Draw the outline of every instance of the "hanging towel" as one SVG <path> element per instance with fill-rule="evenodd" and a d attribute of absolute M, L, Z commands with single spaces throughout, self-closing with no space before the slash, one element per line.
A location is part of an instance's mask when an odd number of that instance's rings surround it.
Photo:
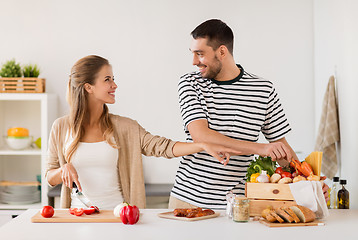
<path fill-rule="evenodd" d="M 335 86 L 335 79 L 332 75 L 329 80 L 323 102 L 322 112 L 321 117 L 318 134 L 316 141 L 316 146 L 314 150 L 323 152 L 322 163 L 322 171 L 327 177 L 332 179 L 336 175 L 338 168 L 337 158 L 336 151 L 336 143 L 340 140 L 338 111 L 336 95 Z"/>

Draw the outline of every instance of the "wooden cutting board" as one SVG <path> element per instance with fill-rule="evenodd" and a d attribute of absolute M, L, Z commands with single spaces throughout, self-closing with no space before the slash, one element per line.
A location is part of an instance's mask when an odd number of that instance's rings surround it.
<path fill-rule="evenodd" d="M 212 215 L 205 216 L 192 218 L 183 217 L 179 217 L 175 216 L 174 215 L 173 211 L 169 212 L 159 213 L 158 216 L 162 218 L 178 220 L 185 221 L 195 221 L 208 219 L 217 217 L 221 214 L 218 212 Z"/>
<path fill-rule="evenodd" d="M 90 215 L 82 214 L 84 215 L 78 216 L 72 215 L 70 214 L 68 209 L 64 210 L 60 209 L 62 210 L 55 210 L 54 216 L 50 218 L 45 218 L 41 216 L 40 212 L 36 213 L 31 219 L 31 222 L 36 223 L 77 223 L 75 222 L 80 223 L 87 222 L 85 223 L 94 222 L 102 223 L 107 222 L 121 222 L 120 218 L 115 217 L 113 214 L 113 210 L 100 210 L 100 213 L 94 213 Z"/>
<path fill-rule="evenodd" d="M 282 223 L 276 222 L 272 223 L 268 221 L 265 219 L 262 218 L 258 221 L 261 223 L 269 227 L 290 227 L 307 226 L 324 226 L 325 224 L 324 222 L 320 221 L 317 220 L 317 219 L 312 222 L 306 223 Z"/>

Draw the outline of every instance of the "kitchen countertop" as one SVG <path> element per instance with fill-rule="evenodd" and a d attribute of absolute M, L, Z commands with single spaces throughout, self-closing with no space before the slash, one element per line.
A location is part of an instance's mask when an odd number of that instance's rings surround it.
<path fill-rule="evenodd" d="M 169 211 L 168 209 L 141 209 L 141 216 L 139 222 L 134 225 L 125 225 L 121 223 L 32 223 L 30 219 L 34 215 L 40 210 L 38 209 L 30 209 L 1 227 L 0 228 L 0 239 L 5 240 L 39 240 L 44 239 L 48 240 L 79 239 L 89 240 L 100 239 L 104 239 L 108 240 L 115 239 L 168 239 L 172 240 L 177 239 L 183 240 L 190 239 L 221 239 L 225 240 L 232 239 L 263 239 L 267 240 L 272 239 L 276 240 L 281 239 L 297 239 L 302 240 L 317 239 L 339 239 L 343 238 L 352 239 L 356 237 L 355 229 L 358 227 L 358 210 L 330 210 L 330 216 L 325 220 L 326 226 L 285 227 L 275 228 L 270 228 L 256 221 L 251 221 L 247 223 L 236 223 L 224 216 L 224 211 L 218 211 L 222 214 L 219 217 L 205 220 L 189 222 L 159 218 L 156 214 Z"/>

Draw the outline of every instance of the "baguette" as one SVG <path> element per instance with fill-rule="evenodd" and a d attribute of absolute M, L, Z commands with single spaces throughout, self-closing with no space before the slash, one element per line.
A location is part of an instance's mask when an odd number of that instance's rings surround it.
<path fill-rule="evenodd" d="M 316 217 L 315 213 L 313 211 L 306 207 L 298 205 L 294 206 L 291 206 L 289 207 L 297 216 L 300 220 L 301 222 L 305 223 L 314 221 Z"/>
<path fill-rule="evenodd" d="M 282 210 L 286 211 L 286 213 L 290 215 L 293 219 L 295 223 L 299 223 L 300 221 L 300 219 L 298 217 L 290 207 L 282 207 Z"/>

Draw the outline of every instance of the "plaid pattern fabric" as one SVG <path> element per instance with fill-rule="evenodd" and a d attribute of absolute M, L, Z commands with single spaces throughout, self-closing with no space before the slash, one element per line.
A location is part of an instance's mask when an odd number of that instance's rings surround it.
<path fill-rule="evenodd" d="M 338 168 L 336 150 L 336 142 L 340 141 L 338 109 L 335 88 L 335 79 L 332 75 L 329 80 L 323 102 L 322 112 L 316 144 L 315 151 L 323 151 L 322 164 L 322 172 L 329 178 L 333 178 L 337 172 Z"/>

